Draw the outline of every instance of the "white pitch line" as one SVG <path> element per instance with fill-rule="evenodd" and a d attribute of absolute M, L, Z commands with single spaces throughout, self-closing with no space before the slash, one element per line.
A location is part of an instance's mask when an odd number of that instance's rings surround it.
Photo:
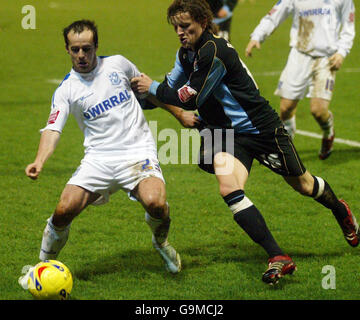
<path fill-rule="evenodd" d="M 281 71 L 266 71 L 264 72 L 253 72 L 253 75 L 256 76 L 277 76 L 281 74 Z M 340 69 L 339 72 L 352 73 L 358 73 L 360 72 L 360 68 L 342 68 L 344 69 Z"/>
<path fill-rule="evenodd" d="M 335 138 L 334 141 L 334 142 L 344 144 L 355 147 L 360 147 L 360 142 L 349 140 L 339 138 Z M 316 133 L 300 130 L 296 129 L 296 134 L 300 134 L 301 135 L 319 139 L 322 139 L 322 135 Z"/>
<path fill-rule="evenodd" d="M 264 72 L 254 72 L 253 75 L 256 76 L 277 76 L 281 74 L 281 71 L 266 71 Z M 339 71 L 341 71 L 347 73 L 358 73 L 360 72 L 360 68 L 344 68 Z M 47 81 L 48 83 L 57 84 L 62 83 L 60 82 L 64 79 L 48 79 Z M 164 78 L 164 74 L 163 74 L 152 78 L 159 81 L 162 81 Z"/>
<path fill-rule="evenodd" d="M 256 76 L 277 76 L 281 74 L 281 71 L 267 71 L 265 72 L 254 72 L 253 75 Z"/>
<path fill-rule="evenodd" d="M 60 84 L 62 80 L 63 79 L 48 79 L 47 82 L 49 83 L 56 84 Z"/>

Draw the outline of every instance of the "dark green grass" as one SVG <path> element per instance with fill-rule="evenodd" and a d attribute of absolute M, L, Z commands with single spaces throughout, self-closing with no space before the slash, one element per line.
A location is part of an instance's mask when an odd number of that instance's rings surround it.
<path fill-rule="evenodd" d="M 58 259 L 69 266 L 74 276 L 72 299 L 186 299 L 337 300 L 360 298 L 359 271 L 359 250 L 348 246 L 330 212 L 311 199 L 302 197 L 291 190 L 279 176 L 254 163 L 246 190 L 247 195 L 260 209 L 279 244 L 297 262 L 298 270 L 293 277 L 287 277 L 276 287 L 265 286 L 260 279 L 266 267 L 266 256 L 264 250 L 253 243 L 235 223 L 227 207 L 219 195 L 215 177 L 199 170 L 196 165 L 174 164 L 162 165 L 172 217 L 170 240 L 182 256 L 183 271 L 175 277 L 165 272 L 160 258 L 151 246 L 151 235 L 144 220 L 144 211 L 138 203 L 130 201 L 124 193 L 118 191 L 106 206 L 89 207 L 73 222 L 69 240 Z M 37 30 L 21 30 L 21 7 L 28 2 L 6 0 L 1 3 L 0 36 L 1 41 L 0 96 L 0 188 L 0 299 L 33 299 L 16 283 L 23 266 L 37 263 L 41 236 L 47 219 L 52 213 L 64 186 L 83 156 L 81 133 L 72 117 L 68 121 L 57 149 L 46 165 L 38 181 L 32 181 L 25 176 L 23 168 L 35 158 L 39 137 L 38 130 L 46 124 L 51 97 L 57 86 L 48 79 L 62 79 L 70 69 L 69 56 L 65 53 L 61 31 L 64 26 L 76 19 L 85 17 L 97 20 L 100 34 L 98 55 L 123 54 L 138 65 L 139 69 L 160 80 L 172 67 L 178 44 L 171 27 L 167 25 L 165 14 L 169 1 L 106 1 L 106 6 L 97 1 L 61 1 L 55 9 L 49 7 L 49 1 L 34 2 L 37 11 Z M 243 53 L 251 32 L 259 20 L 271 7 L 270 1 L 258 0 L 253 3 L 240 3 L 235 12 L 232 35 L 233 43 L 254 75 L 263 94 L 277 110 L 279 101 L 273 94 L 279 76 L 263 76 L 263 71 L 280 71 L 286 62 L 290 21 L 281 26 L 251 59 L 244 59 Z M 339 197 L 346 199 L 359 219 L 359 205 L 360 149 L 337 143 L 332 156 L 327 161 L 319 161 L 316 157 L 321 141 L 297 135 L 294 142 L 305 165 L 313 174 L 321 176 L 329 182 Z M 360 142 L 359 84 L 360 73 L 339 71 L 332 107 L 335 116 L 337 137 Z M 181 127 L 169 114 L 161 110 L 145 111 L 148 121 L 157 121 L 158 129 L 175 128 L 179 134 Z M 307 99 L 299 104 L 297 119 L 299 129 L 320 133 L 316 123 L 311 117 Z M 336 270 L 336 290 L 322 289 L 322 267 L 332 265 Z M 355 41 L 353 49 L 342 67 L 357 69 L 360 57 L 359 42 Z M 158 142 L 159 148 L 167 142 Z"/>

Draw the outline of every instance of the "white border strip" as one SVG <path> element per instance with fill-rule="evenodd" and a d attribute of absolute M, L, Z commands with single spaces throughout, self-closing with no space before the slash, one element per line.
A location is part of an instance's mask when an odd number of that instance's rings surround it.
<path fill-rule="evenodd" d="M 277 76 L 281 74 L 281 71 L 266 71 L 264 72 L 253 72 L 253 75 L 256 76 Z M 358 73 L 360 72 L 360 68 L 342 68 L 344 69 L 340 69 L 339 72 L 352 73 Z"/>
<path fill-rule="evenodd" d="M 253 72 L 252 74 L 255 76 L 277 76 L 281 74 L 281 71 L 266 71 L 264 72 Z M 344 68 L 340 70 L 340 71 L 348 73 L 358 73 L 360 72 L 360 68 Z M 63 79 L 48 79 L 47 82 L 50 83 L 56 84 L 60 84 Z M 153 79 L 159 80 L 163 80 L 164 78 L 164 74 L 154 77 Z"/>
<path fill-rule="evenodd" d="M 339 143 L 344 144 L 355 147 L 360 147 L 360 142 L 349 140 L 339 138 L 335 138 L 334 141 L 335 142 Z M 314 138 L 321 139 L 322 139 L 322 135 L 316 133 L 300 130 L 297 129 L 295 134 L 297 134 Z"/>

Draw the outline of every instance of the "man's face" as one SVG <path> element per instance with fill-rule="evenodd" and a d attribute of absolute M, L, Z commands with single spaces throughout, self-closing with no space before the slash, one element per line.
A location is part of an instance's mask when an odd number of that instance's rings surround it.
<path fill-rule="evenodd" d="M 88 29 L 84 29 L 81 33 L 75 33 L 71 30 L 67 35 L 69 42 L 67 49 L 67 51 L 70 55 L 72 62 L 74 70 L 81 73 L 87 73 L 91 71 L 95 68 L 97 63 L 96 54 L 97 49 L 94 44 L 93 39 L 93 35 L 92 31 Z"/>
<path fill-rule="evenodd" d="M 201 24 L 193 20 L 188 12 L 183 12 L 176 15 L 171 18 L 171 22 L 179 38 L 181 45 L 185 48 L 189 48 L 194 49 L 196 43 L 199 39 L 205 29 Z"/>

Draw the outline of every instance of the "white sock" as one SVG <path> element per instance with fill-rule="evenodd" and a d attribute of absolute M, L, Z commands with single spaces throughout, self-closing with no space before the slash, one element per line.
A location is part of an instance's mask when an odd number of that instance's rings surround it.
<path fill-rule="evenodd" d="M 161 247 L 165 247 L 168 243 L 167 238 L 168 240 L 168 234 L 170 226 L 170 218 L 166 219 L 167 220 L 152 218 L 146 211 L 145 213 L 145 220 L 146 222 L 149 226 L 152 232 L 153 236 L 153 240 L 155 240 L 157 245 Z"/>
<path fill-rule="evenodd" d="M 283 123 L 285 128 L 292 139 L 294 138 L 296 130 L 296 119 L 295 115 L 291 118 L 283 121 Z"/>
<path fill-rule="evenodd" d="M 43 261 L 45 260 L 56 259 L 60 251 L 64 246 L 68 238 L 70 229 L 70 225 L 63 228 L 59 228 L 55 227 L 52 223 L 52 216 L 47 220 L 47 224 L 44 230 L 39 258 Z"/>
<path fill-rule="evenodd" d="M 327 121 L 323 123 L 319 123 L 320 126 L 323 132 L 323 138 L 327 139 L 333 136 L 334 134 L 334 120 L 333 115 L 331 111 L 329 111 L 330 116 L 329 117 Z"/>

